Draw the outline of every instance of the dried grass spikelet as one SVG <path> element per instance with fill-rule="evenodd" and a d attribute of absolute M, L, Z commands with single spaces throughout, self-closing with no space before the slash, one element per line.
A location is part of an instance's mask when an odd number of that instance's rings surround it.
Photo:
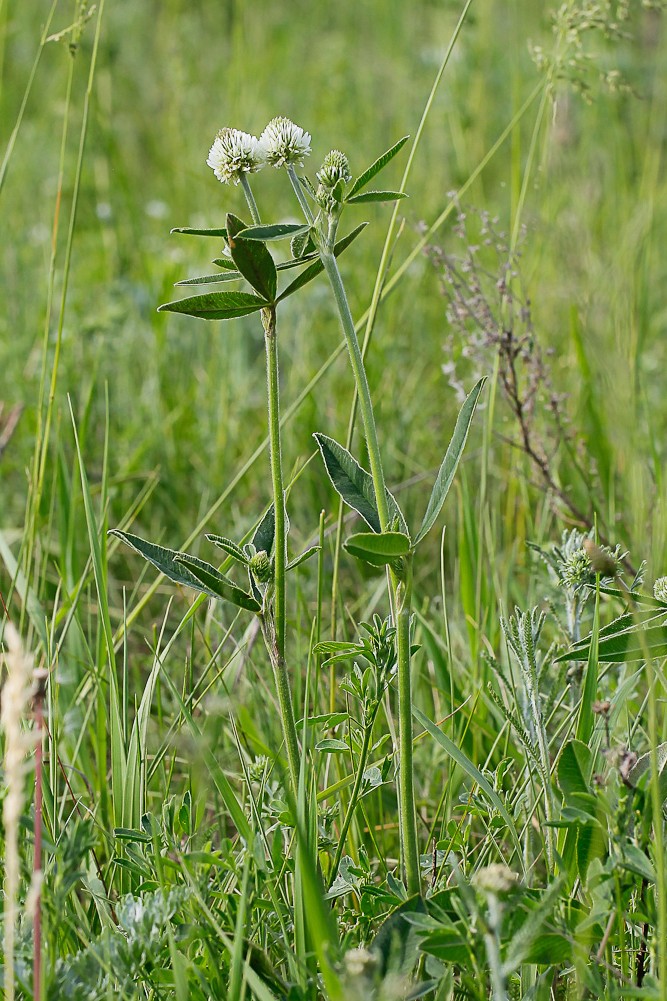
<path fill-rule="evenodd" d="M 26 729 L 25 722 L 29 712 L 33 686 L 33 659 L 24 650 L 18 633 L 11 623 L 7 623 L 4 632 L 5 654 L 3 658 L 6 676 L 2 691 L 2 703 L 0 713 L 0 725 L 4 735 L 4 769 L 6 792 L 3 804 L 3 818 L 5 842 L 4 915 L 5 999 L 11 1001 L 14 997 L 14 945 L 20 870 L 19 847 L 19 822 L 23 807 L 27 754 L 34 744 L 31 732 Z"/>

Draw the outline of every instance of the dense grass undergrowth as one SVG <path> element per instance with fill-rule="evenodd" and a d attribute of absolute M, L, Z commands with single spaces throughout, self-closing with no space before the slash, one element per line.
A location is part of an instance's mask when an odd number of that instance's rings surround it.
<path fill-rule="evenodd" d="M 3 992 L 6 999 L 474 999 L 667 998 L 666 748 L 667 568 L 664 372 L 667 106 L 665 16 L 657 2 L 413 2 L 305 4 L 58 2 L 42 9 L 0 0 L 0 213 L 3 221 L 0 410 L 2 657 Z M 233 127 L 258 135 L 277 114 L 297 121 L 265 130 L 262 171 L 234 169 L 223 188 L 204 161 L 219 128 Z M 389 147 L 381 175 L 363 173 Z M 288 226 L 279 242 L 260 224 Z M 172 285 L 216 273 L 216 283 Z M 213 237 L 168 232 L 216 228 Z M 286 134 L 293 145 L 274 171 Z"/>

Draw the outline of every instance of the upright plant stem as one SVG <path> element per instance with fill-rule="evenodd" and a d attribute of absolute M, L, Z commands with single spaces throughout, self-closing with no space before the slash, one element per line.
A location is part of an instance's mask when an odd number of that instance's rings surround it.
<path fill-rule="evenodd" d="M 282 725 L 294 795 L 298 795 L 300 756 L 289 676 L 287 669 L 285 655 L 286 615 L 286 580 L 287 540 L 281 446 L 278 354 L 275 306 L 261 310 L 265 339 L 267 383 L 269 447 L 275 523 L 274 590 L 274 612 L 271 622 L 264 622 L 264 635 L 274 671 L 275 681 L 281 715 Z M 260 224 L 260 216 L 246 173 L 240 173 L 241 182 L 253 223 Z"/>
<path fill-rule="evenodd" d="M 403 579 L 399 581 L 392 570 L 390 574 L 395 597 L 397 636 L 397 673 L 399 700 L 399 748 L 400 752 L 399 769 L 399 822 L 404 865 L 408 892 L 412 894 L 420 892 L 421 885 L 417 836 L 414 785 L 411 674 L 411 655 L 410 628 L 412 589 L 412 555 L 406 559 Z"/>
<path fill-rule="evenodd" d="M 273 665 L 291 777 L 295 796 L 298 788 L 300 765 L 300 757 L 290 685 L 285 656 L 286 610 L 286 525 L 280 430 L 279 381 L 275 307 L 270 307 L 262 311 L 262 317 L 265 335 L 270 456 L 275 522 L 275 557 L 274 576 L 275 598 L 273 622 L 273 636 L 266 636 Z"/>
<path fill-rule="evenodd" d="M 410 629 L 412 557 L 406 559 L 406 568 L 401 578 L 392 570 L 389 575 L 393 608 L 396 616 L 399 706 L 399 821 L 402 858 L 408 892 L 412 894 L 420 893 L 420 878 L 417 842 L 413 770 L 411 679 L 410 674 Z M 377 509 L 382 532 L 389 528 L 389 515 L 386 487 L 371 397 L 365 367 L 341 276 L 333 252 L 334 234 L 330 232 L 326 247 L 321 250 L 321 259 L 332 288 L 345 336 L 357 390 L 359 404 L 368 450 Z"/>
<path fill-rule="evenodd" d="M 389 516 L 384 475 L 371 397 L 365 368 L 356 332 L 339 269 L 334 255 L 328 247 L 321 252 L 321 259 L 333 292 L 345 336 L 359 399 L 359 404 L 368 450 L 377 508 L 382 531 L 388 530 Z"/>

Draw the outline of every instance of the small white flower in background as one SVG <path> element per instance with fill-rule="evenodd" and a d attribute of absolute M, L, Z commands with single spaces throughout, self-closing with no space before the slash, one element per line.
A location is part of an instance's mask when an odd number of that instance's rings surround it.
<path fill-rule="evenodd" d="M 256 172 L 264 166 L 266 161 L 260 142 L 256 137 L 244 132 L 230 128 L 223 128 L 217 135 L 212 145 L 206 162 L 213 170 L 217 178 L 223 183 L 240 183 L 241 174 Z"/>
<path fill-rule="evenodd" d="M 499 896 L 505 895 L 518 886 L 519 882 L 519 876 L 502 863 L 495 863 L 477 871 L 472 878 L 473 885 L 484 894 Z"/>
<path fill-rule="evenodd" d="M 657 579 L 654 584 L 653 592 L 656 599 L 663 602 L 667 601 L 667 577 L 664 576 Z"/>
<path fill-rule="evenodd" d="M 280 116 L 271 120 L 262 133 L 259 141 L 267 162 L 278 169 L 284 165 L 303 166 L 304 158 L 311 153 L 311 135 L 285 117 Z"/>
<path fill-rule="evenodd" d="M 364 976 L 375 971 L 377 964 L 377 957 L 365 948 L 354 948 L 347 951 L 344 957 L 345 970 L 351 977 L 359 977 Z"/>

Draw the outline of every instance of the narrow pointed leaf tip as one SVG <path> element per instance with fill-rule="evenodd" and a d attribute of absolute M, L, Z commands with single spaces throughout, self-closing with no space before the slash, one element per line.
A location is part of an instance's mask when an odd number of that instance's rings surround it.
<path fill-rule="evenodd" d="M 486 381 L 486 377 L 482 377 L 476 384 L 466 399 L 459 413 L 451 440 L 437 476 L 427 507 L 421 527 L 414 543 L 420 542 L 428 532 L 435 522 L 441 510 L 452 483 L 465 446 L 471 424 L 480 394 Z"/>
<path fill-rule="evenodd" d="M 175 583 L 186 586 L 214 598 L 229 600 L 234 604 L 255 612 L 261 611 L 261 605 L 251 596 L 235 585 L 215 568 L 206 562 L 182 552 L 174 551 L 157 545 L 132 534 L 113 529 L 108 533 L 117 537 L 133 549 Z"/>
<path fill-rule="evenodd" d="M 189 315 L 199 318 L 211 320 L 219 319 L 224 320 L 244 316 L 262 309 L 269 304 L 265 299 L 253 294 L 235 291 L 221 291 L 188 297 L 181 300 L 164 304 L 158 307 L 158 311 L 167 311 Z"/>
<path fill-rule="evenodd" d="M 185 567 L 177 562 L 177 557 L 185 555 L 150 542 L 130 533 L 126 533 L 116 529 L 111 529 L 108 534 L 118 537 L 122 541 L 152 564 L 162 573 L 176 583 L 193 588 L 208 594 L 212 597 L 217 597 L 215 593 L 204 587 L 194 574 Z"/>
<path fill-rule="evenodd" d="M 175 557 L 177 562 L 186 566 L 194 576 L 218 598 L 225 600 L 239 607 L 255 612 L 261 611 L 261 604 L 250 594 L 236 585 L 212 566 L 186 554 L 179 554 Z"/>
<path fill-rule="evenodd" d="M 374 532 L 380 532 L 380 520 L 375 502 L 372 478 L 356 461 L 350 453 L 333 439 L 320 433 L 313 434 L 320 450 L 327 472 L 336 491 L 349 506 L 358 512 Z"/>
<path fill-rule="evenodd" d="M 175 227 L 170 230 L 171 234 L 195 235 L 199 236 L 220 237 L 226 240 L 227 234 L 226 229 L 222 228 L 203 228 L 181 227 Z"/>
<path fill-rule="evenodd" d="M 371 202 L 384 202 L 401 200 L 409 197 L 406 192 L 402 192 L 387 190 L 371 190 L 373 191 L 363 192 L 345 199 L 348 204 L 353 204 Z"/>
<path fill-rule="evenodd" d="M 374 532 L 381 532 L 381 527 L 372 478 L 369 473 L 359 465 L 350 452 L 333 439 L 320 433 L 314 433 L 314 437 L 318 443 L 327 472 L 336 491 L 349 506 L 358 512 Z M 390 519 L 404 534 L 409 535 L 405 519 L 393 495 L 387 489 L 386 496 Z"/>
<path fill-rule="evenodd" d="M 389 163 L 392 158 L 399 152 L 408 140 L 410 136 L 404 136 L 395 144 L 375 161 L 354 182 L 347 196 L 348 201 L 359 191 Z"/>
<path fill-rule="evenodd" d="M 308 233 L 311 230 L 309 224 L 268 224 L 266 225 L 258 225 L 247 228 L 237 234 L 245 240 L 262 241 L 269 241 L 285 239 Z"/>

